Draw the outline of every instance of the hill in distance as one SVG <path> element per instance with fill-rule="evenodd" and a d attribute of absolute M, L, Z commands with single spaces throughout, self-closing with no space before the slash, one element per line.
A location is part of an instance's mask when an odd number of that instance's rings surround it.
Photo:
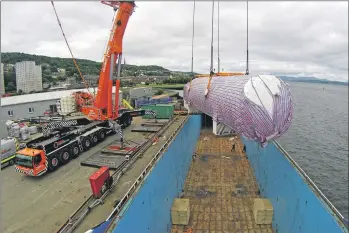
<path fill-rule="evenodd" d="M 5 64 L 15 64 L 16 62 L 27 61 L 35 61 L 36 64 L 43 65 L 43 69 L 49 67 L 49 70 L 55 71 L 57 68 L 61 68 L 65 69 L 67 76 L 79 75 L 77 71 L 71 58 L 67 58 L 51 57 L 39 55 L 30 54 L 15 52 L 10 52 L 8 53 L 1 53 L 1 62 Z M 187 77 L 191 74 L 190 72 L 172 71 L 163 67 L 156 65 L 139 66 L 127 64 L 122 67 L 123 76 L 131 76 L 136 77 L 141 75 L 152 76 L 167 76 L 171 75 Z M 99 75 L 101 67 L 101 62 L 98 62 L 85 59 L 76 59 L 77 62 L 83 74 L 94 75 Z M 277 75 L 283 80 L 293 82 L 325 83 L 329 84 L 348 85 L 348 82 L 332 81 L 324 79 L 320 79 L 313 77 L 301 77 L 281 76 Z M 43 74 L 44 78 L 49 79 L 50 73 L 46 71 L 46 78 Z"/>
<path fill-rule="evenodd" d="M 45 66 L 56 67 L 51 70 L 55 70 L 55 68 L 62 68 L 67 71 L 69 76 L 75 73 L 78 74 L 78 72 L 75 67 L 72 58 L 67 58 L 51 57 L 39 55 L 30 54 L 14 52 L 10 52 L 8 53 L 1 53 L 1 62 L 5 64 L 15 64 L 16 62 L 27 61 L 35 61 L 36 64 Z M 157 65 L 151 65 L 139 66 L 126 64 L 125 66 L 123 63 L 123 76 L 133 76 L 135 77 L 140 75 L 153 76 L 165 76 L 173 74 L 171 73 L 181 74 L 187 76 L 189 72 L 173 72 L 168 69 L 162 67 Z M 77 62 L 83 74 L 95 75 L 99 75 L 101 67 L 101 62 L 98 62 L 85 59 L 76 59 Z"/>
<path fill-rule="evenodd" d="M 343 85 L 348 85 L 348 82 L 334 81 L 324 79 L 320 79 L 313 77 L 299 77 L 283 76 L 279 76 L 279 78 L 285 81 L 294 82 L 299 82 L 316 83 L 330 84 Z"/>

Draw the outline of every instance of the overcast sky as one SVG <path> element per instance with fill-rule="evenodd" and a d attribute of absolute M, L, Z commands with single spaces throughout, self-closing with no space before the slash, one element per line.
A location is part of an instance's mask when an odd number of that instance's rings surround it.
<path fill-rule="evenodd" d="M 249 30 L 250 70 L 254 73 L 266 72 L 266 73 L 315 76 L 332 80 L 348 81 L 348 2 L 249 2 Z M 160 65 L 171 70 L 190 71 L 191 59 L 192 12 L 193 2 L 136 2 L 137 6 L 135 13 L 131 16 L 125 33 L 123 51 L 126 63 L 140 65 Z M 1 2 L 1 52 L 17 52 L 62 57 L 71 57 L 61 33 L 51 4 L 47 2 Z M 75 57 L 101 61 L 104 51 L 114 13 L 112 8 L 97 2 L 56 2 L 55 5 L 65 32 Z M 226 71 L 244 71 L 246 55 L 246 2 L 220 2 L 220 49 L 221 67 Z M 208 72 L 210 61 L 211 19 L 212 2 L 196 2 L 194 56 L 194 72 Z M 217 69 L 217 12 L 216 10 L 214 39 L 215 43 L 215 66 Z"/>

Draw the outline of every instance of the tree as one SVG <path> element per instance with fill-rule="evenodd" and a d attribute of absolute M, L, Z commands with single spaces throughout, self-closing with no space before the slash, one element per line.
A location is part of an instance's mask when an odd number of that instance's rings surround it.
<path fill-rule="evenodd" d="M 53 66 L 50 67 L 51 72 L 58 72 L 58 71 L 57 67 Z"/>
<path fill-rule="evenodd" d="M 12 81 L 10 82 L 8 82 L 7 86 L 5 86 L 6 93 L 7 92 L 11 92 L 16 91 L 16 87 Z"/>

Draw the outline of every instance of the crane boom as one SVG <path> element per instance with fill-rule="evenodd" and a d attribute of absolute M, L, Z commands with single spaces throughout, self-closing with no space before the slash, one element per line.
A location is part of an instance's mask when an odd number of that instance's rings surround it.
<path fill-rule="evenodd" d="M 100 120 L 115 120 L 118 116 L 118 109 L 120 82 L 120 72 L 122 56 L 122 46 L 123 38 L 129 18 L 132 15 L 135 5 L 134 1 L 102 1 L 102 3 L 113 7 L 118 12 L 114 20 L 106 50 L 104 56 L 102 66 L 100 73 L 97 96 L 93 106 L 84 106 L 80 109 L 83 113 L 93 119 Z M 114 109 L 113 111 L 112 94 L 112 90 L 114 79 L 113 80 L 114 67 L 117 65 L 116 85 L 115 92 L 115 98 Z"/>

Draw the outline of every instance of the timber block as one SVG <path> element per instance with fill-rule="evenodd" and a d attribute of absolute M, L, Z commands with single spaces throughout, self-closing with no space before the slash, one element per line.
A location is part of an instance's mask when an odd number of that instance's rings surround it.
<path fill-rule="evenodd" d="M 189 221 L 190 214 L 190 210 L 189 199 L 185 199 L 175 198 L 171 209 L 172 224 L 177 225 L 188 225 Z"/>
<path fill-rule="evenodd" d="M 271 203 L 268 199 L 256 198 L 255 200 L 254 198 L 254 203 L 253 212 L 256 224 L 272 224 L 273 210 L 272 204 Z"/>

